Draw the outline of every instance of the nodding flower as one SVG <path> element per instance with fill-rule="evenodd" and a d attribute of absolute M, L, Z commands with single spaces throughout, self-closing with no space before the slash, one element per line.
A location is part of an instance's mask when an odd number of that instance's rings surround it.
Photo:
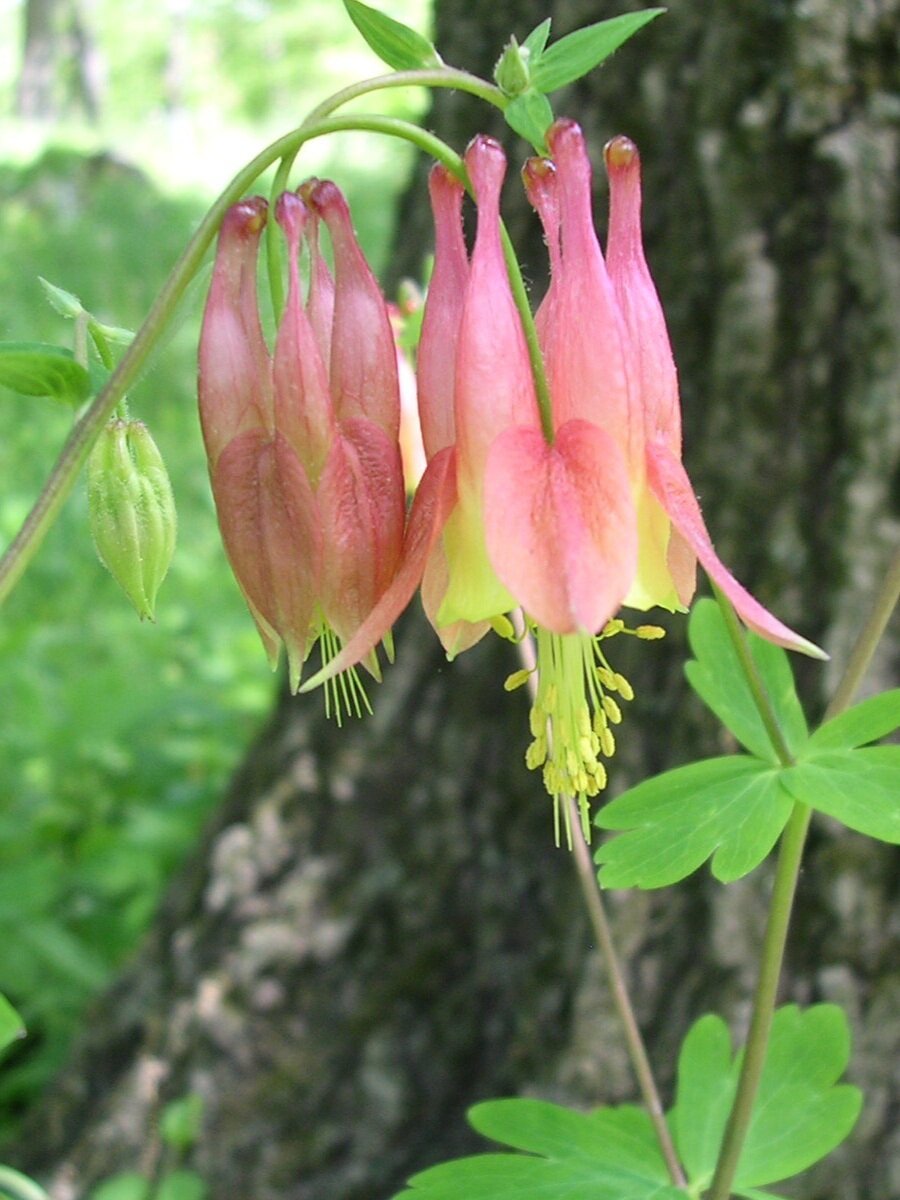
<path fill-rule="evenodd" d="M 602 643 L 619 632 L 653 639 L 663 632 L 650 624 L 629 630 L 617 615 L 620 608 L 684 610 L 692 599 L 698 560 L 749 627 L 770 641 L 822 658 L 822 652 L 767 612 L 729 573 L 715 553 L 681 459 L 680 406 L 676 372 L 663 312 L 644 257 L 640 219 L 640 169 L 636 147 L 619 137 L 605 149 L 612 198 L 606 260 L 593 227 L 590 164 L 580 128 L 572 121 L 560 120 L 547 133 L 552 159 L 531 159 L 524 169 L 525 189 L 543 224 L 551 265 L 551 284 L 534 320 L 548 385 L 550 411 L 541 413 L 526 337 L 511 289 L 501 241 L 500 196 L 506 165 L 502 148 L 489 137 L 477 137 L 464 158 L 478 213 L 472 256 L 467 254 L 460 220 L 464 186 L 440 165 L 432 170 L 430 193 L 436 233 L 435 267 L 426 301 L 418 360 L 418 401 L 427 465 L 413 502 L 398 570 L 382 597 L 334 661 L 303 686 L 309 689 L 371 652 L 420 585 L 426 611 L 450 656 L 472 645 L 492 626 L 500 633 L 513 632 L 507 614 L 520 607 L 537 643 L 536 690 L 528 764 L 543 769 L 545 784 L 568 827 L 566 796 L 577 796 L 586 834 L 588 799 L 606 784 L 603 762 L 616 748 L 610 725 L 617 724 L 631 687 L 609 664 Z M 515 687 L 532 673 L 525 670 L 506 682 Z"/>
<path fill-rule="evenodd" d="M 223 220 L 200 340 L 198 392 L 213 492 L 226 552 L 274 667 L 282 642 L 287 653 L 292 691 L 298 688 L 303 664 L 316 640 L 327 662 L 355 635 L 393 579 L 402 547 L 405 505 L 399 443 L 399 396 L 396 350 L 387 307 L 353 233 L 347 203 L 334 183 L 314 181 L 297 194 L 284 193 L 274 213 L 286 239 L 289 258 L 288 298 L 270 354 L 261 329 L 257 297 L 257 262 L 261 232 L 267 220 L 266 202 L 256 197 L 233 206 Z M 319 225 L 324 223 L 331 238 L 335 268 L 333 280 L 318 247 Z M 310 289 L 305 304 L 297 259 L 305 240 L 310 256 Z M 354 676 L 348 691 L 353 709 L 366 701 Z M 378 664 L 373 645 L 362 658 L 377 678 Z"/>

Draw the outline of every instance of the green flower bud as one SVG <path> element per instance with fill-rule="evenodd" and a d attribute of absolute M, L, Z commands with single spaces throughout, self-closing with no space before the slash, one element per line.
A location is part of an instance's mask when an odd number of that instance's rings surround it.
<path fill-rule="evenodd" d="M 528 89 L 530 82 L 530 73 L 529 66 L 530 52 L 527 47 L 519 46 L 515 37 L 511 37 L 494 69 L 494 80 L 505 96 L 512 97 L 520 95 Z"/>
<path fill-rule="evenodd" d="M 148 430 L 141 422 L 115 419 L 106 424 L 91 453 L 88 466 L 88 492 L 91 533 L 100 559 L 123 589 L 141 617 L 153 619 L 156 594 L 170 564 L 174 549 L 177 520 L 171 485 L 161 456 Z"/>

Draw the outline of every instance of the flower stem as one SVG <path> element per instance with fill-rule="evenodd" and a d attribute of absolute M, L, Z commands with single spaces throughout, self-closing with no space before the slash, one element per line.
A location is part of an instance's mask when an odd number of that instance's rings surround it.
<path fill-rule="evenodd" d="M 501 233 L 504 255 L 514 300 L 519 314 L 526 341 L 544 436 L 547 442 L 552 444 L 554 437 L 551 400 L 544 362 L 538 339 L 536 327 L 518 259 L 513 245 L 505 226 L 501 224 Z"/>
<path fill-rule="evenodd" d="M 754 997 L 752 1016 L 735 1098 L 726 1128 L 707 1200 L 728 1200 L 749 1126 L 765 1060 L 793 905 L 811 813 L 809 806 L 797 802 L 781 838 L 770 909 L 761 955 L 760 972 Z M 848 707 L 873 657 L 889 619 L 900 597 L 900 554 L 898 550 L 892 561 L 873 604 L 868 618 L 856 641 L 841 679 L 827 707 L 823 720 L 833 718 Z"/>
<path fill-rule="evenodd" d="M 573 861 L 590 922 L 607 972 L 614 1004 L 623 1027 L 628 1055 L 672 1182 L 677 1186 L 685 1186 L 686 1179 L 677 1155 L 665 1117 L 662 1103 L 628 990 L 626 980 L 612 936 L 596 875 L 591 862 L 589 849 L 582 830 L 580 816 L 574 798 L 569 797 L 570 825 L 574 828 L 573 845 Z M 533 638 L 526 630 L 521 612 L 513 614 L 513 623 L 519 637 L 518 648 L 521 660 L 529 675 L 527 686 L 533 702 L 537 694 L 536 667 L 536 653 Z"/>
<path fill-rule="evenodd" d="M 152 349 L 164 331 L 178 303 L 201 264 L 227 209 L 253 186 L 259 176 L 275 162 L 296 153 L 305 141 L 332 133 L 363 129 L 399 137 L 414 143 L 458 175 L 464 175 L 462 160 L 446 143 L 409 122 L 385 116 L 360 114 L 349 117 L 339 117 L 304 125 L 272 143 L 238 173 L 211 206 L 163 286 L 140 329 L 107 382 L 72 429 L 43 488 L 24 523 L 0 560 L 0 604 L 6 599 L 26 569 L 75 484 L 80 469 L 102 427 L 126 391 L 132 385 Z"/>
<path fill-rule="evenodd" d="M 590 854 L 582 829 L 575 800 L 570 799 L 573 840 L 573 856 L 579 883 L 591 925 L 607 970 L 613 1000 L 622 1025 L 629 1057 L 646 1107 L 648 1111 L 671 1181 L 677 1186 L 685 1186 L 686 1179 L 674 1146 L 659 1093 L 628 991 L 624 973 L 613 941 L 609 924 Z"/>
<path fill-rule="evenodd" d="M 729 635 L 750 689 L 752 696 L 773 748 L 782 766 L 794 765 L 794 758 L 789 748 L 764 683 L 749 648 L 746 637 L 732 605 L 714 583 L 713 589 Z"/>

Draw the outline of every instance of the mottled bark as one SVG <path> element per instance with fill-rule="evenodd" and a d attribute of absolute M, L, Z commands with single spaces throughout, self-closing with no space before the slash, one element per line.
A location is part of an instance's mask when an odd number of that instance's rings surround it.
<path fill-rule="evenodd" d="M 43 1173 L 58 1200 L 115 1170 L 155 1163 L 154 1118 L 162 1101 L 192 1088 L 207 1099 L 206 1126 L 192 1161 L 210 1182 L 214 1200 L 369 1200 L 390 1195 L 412 1170 L 478 1144 L 464 1129 L 464 1108 L 484 1096 L 527 1092 L 584 1105 L 635 1094 L 606 986 L 592 954 L 567 855 L 552 848 L 549 806 L 523 765 L 525 701 L 501 690 L 511 653 L 493 640 L 446 666 L 419 616 L 411 613 L 398 634 L 398 662 L 377 692 L 375 718 L 339 731 L 323 721 L 316 699 L 282 700 L 192 864 L 176 882 L 152 937 L 96 1013 L 80 1052 L 35 1119 L 20 1163 Z M 598 73 L 560 98 L 556 108 L 580 118 L 596 151 L 612 133 L 627 131 L 643 148 L 649 255 L 670 317 L 683 386 L 687 461 L 721 551 L 763 600 L 834 653 L 827 672 L 801 661 L 798 672 L 814 712 L 839 672 L 864 606 L 897 538 L 900 355 L 896 322 L 899 296 L 896 3 L 713 4 L 685 0 Z M 868 1102 L 852 1140 L 805 1179 L 778 1191 L 810 1200 L 889 1200 L 900 1195 L 896 855 L 825 820 L 816 821 L 801 885 L 782 998 L 843 1003 L 854 1027 L 853 1078 L 865 1088 Z M 652 1057 L 669 1096 L 676 1047 L 693 1018 L 715 1008 L 743 1032 L 770 880 L 769 865 L 727 889 L 700 875 L 667 892 L 609 897 Z M 622 737 L 612 787 L 726 743 L 683 684 L 683 621 L 673 618 L 668 643 L 629 645 L 621 666 L 638 691 Z M 505 6 L 443 0 L 437 38 L 447 60 L 487 71 L 511 28 L 521 36 L 548 11 L 527 0 L 511 20 Z M 396 270 L 415 272 L 430 236 L 421 185 L 408 198 Z M 488 122 L 469 102 L 440 93 L 430 125 L 459 145 Z M 512 232 L 523 241 L 529 277 L 542 278 L 545 252 L 514 179 L 507 189 Z M 557 36 L 616 7 L 567 1 L 552 6 Z M 896 642 L 881 657 L 869 685 L 887 684 L 897 669 Z"/>

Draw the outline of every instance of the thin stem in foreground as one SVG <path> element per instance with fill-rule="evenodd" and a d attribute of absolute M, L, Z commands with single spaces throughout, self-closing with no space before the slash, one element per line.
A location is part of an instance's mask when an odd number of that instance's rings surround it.
<path fill-rule="evenodd" d="M 726 1128 L 708 1200 L 728 1200 L 749 1126 L 766 1055 L 792 910 L 811 813 L 807 806 L 797 802 L 782 836 L 773 888 L 772 902 L 762 948 L 760 973 L 755 992 L 751 1022 L 735 1099 Z M 894 557 L 848 660 L 847 666 L 826 710 L 826 721 L 848 708 L 870 662 L 900 596 L 900 551 Z"/>
<path fill-rule="evenodd" d="M 572 811 L 571 824 L 575 830 L 573 841 L 573 859 L 589 920 L 608 974 L 613 1001 L 623 1027 L 628 1055 L 672 1182 L 677 1186 L 684 1186 L 686 1181 L 665 1117 L 660 1095 L 631 1001 L 622 967 L 615 947 L 596 875 L 591 862 L 589 849 L 581 828 L 581 820 L 573 797 L 567 799 Z M 520 612 L 513 615 L 513 623 L 519 636 L 518 648 L 523 665 L 530 672 L 527 685 L 533 702 L 536 696 L 536 654 L 533 639 L 526 629 Z"/>

